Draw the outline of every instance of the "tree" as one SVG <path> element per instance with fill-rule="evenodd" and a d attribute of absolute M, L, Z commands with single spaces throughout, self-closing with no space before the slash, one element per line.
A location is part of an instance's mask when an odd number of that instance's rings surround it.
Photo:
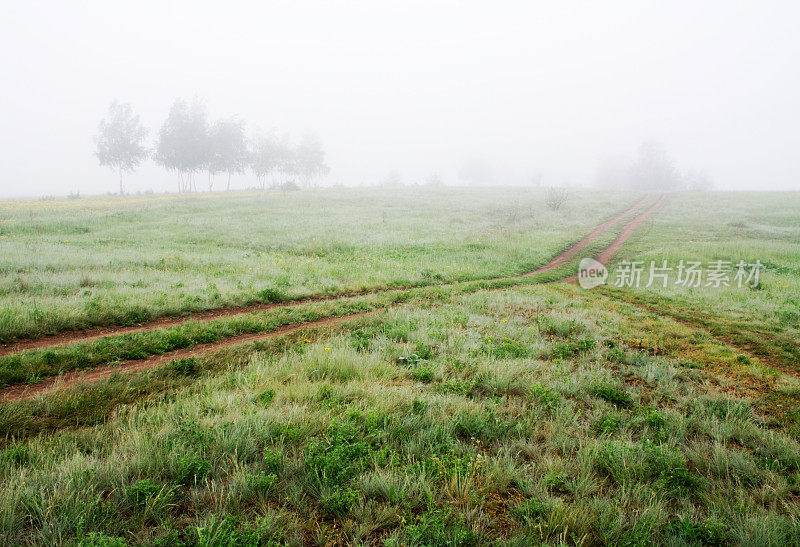
<path fill-rule="evenodd" d="M 404 185 L 402 179 L 400 172 L 396 170 L 393 170 L 386 174 L 386 175 L 380 183 L 380 186 L 389 188 L 396 187 L 400 187 Z"/>
<path fill-rule="evenodd" d="M 178 99 L 173 103 L 167 118 L 161 128 L 156 151 L 156 161 L 169 170 L 177 171 L 179 175 L 179 191 L 191 191 L 194 187 L 194 174 L 208 165 L 209 151 L 208 125 L 205 107 L 196 97 L 189 106 L 183 99 Z"/>
<path fill-rule="evenodd" d="M 680 177 L 674 162 L 667 154 L 664 147 L 659 142 L 651 140 L 643 143 L 640 147 L 636 158 L 629 172 L 629 185 L 632 189 L 669 191 L 678 189 L 680 182 Z"/>
<path fill-rule="evenodd" d="M 444 182 L 443 182 L 442 178 L 438 172 L 433 172 L 427 177 L 425 181 L 425 185 L 431 187 L 437 187 L 444 186 Z"/>
<path fill-rule="evenodd" d="M 134 113 L 130 104 L 113 101 L 110 105 L 107 118 L 101 120 L 95 140 L 96 146 L 95 155 L 98 159 L 101 166 L 107 166 L 117 171 L 119 175 L 120 195 L 124 195 L 123 173 L 132 171 L 148 156 L 148 151 L 144 145 L 144 141 L 148 133 L 148 129 L 141 124 L 139 116 Z"/>
<path fill-rule="evenodd" d="M 690 170 L 684 174 L 683 180 L 685 189 L 693 191 L 707 191 L 712 190 L 714 186 L 713 183 L 705 171 L 699 170 Z"/>
<path fill-rule="evenodd" d="M 493 183 L 496 177 L 493 168 L 485 161 L 479 158 L 473 157 L 469 157 L 464 160 L 458 172 L 458 178 L 468 185 L 485 185 Z"/>
<path fill-rule="evenodd" d="M 276 155 L 276 170 L 280 180 L 276 182 L 276 186 L 290 181 L 286 181 L 286 177 L 292 175 L 296 175 L 298 172 L 297 160 L 295 150 L 290 146 L 288 136 L 284 135 L 282 138 L 275 140 L 275 144 L 274 151 Z"/>
<path fill-rule="evenodd" d="M 257 178 L 262 189 L 266 188 L 268 177 L 272 173 L 278 168 L 281 154 L 281 144 L 275 135 L 271 134 L 266 136 L 260 134 L 254 138 L 253 147 L 250 154 L 250 167 L 253 173 Z"/>
<path fill-rule="evenodd" d="M 305 186 L 310 186 L 313 179 L 319 176 L 325 175 L 329 172 L 329 168 L 325 163 L 325 153 L 323 148 L 321 139 L 314 133 L 306 133 L 301 139 L 294 151 L 294 166 L 295 172 Z"/>
<path fill-rule="evenodd" d="M 619 157 L 608 157 L 603 160 L 598 167 L 595 176 L 595 186 L 599 188 L 618 190 L 625 188 L 631 182 L 631 164 L 630 159 Z"/>
<path fill-rule="evenodd" d="M 209 191 L 212 190 L 211 176 L 224 172 L 228 174 L 226 190 L 230 191 L 231 176 L 235 173 L 242 173 L 248 165 L 249 155 L 245 133 L 244 123 L 234 118 L 217 120 L 208 133 L 208 141 L 207 168 L 209 175 Z"/>

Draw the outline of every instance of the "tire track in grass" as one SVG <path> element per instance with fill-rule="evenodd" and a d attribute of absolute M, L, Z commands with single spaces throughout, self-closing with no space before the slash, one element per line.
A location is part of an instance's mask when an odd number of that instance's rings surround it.
<path fill-rule="evenodd" d="M 618 222 L 634 213 L 646 203 L 652 196 L 646 195 L 629 209 L 596 227 L 592 232 L 582 239 L 554 258 L 548 263 L 533 271 L 527 273 L 522 275 L 527 276 L 545 272 L 567 264 L 577 253 L 588 245 L 592 241 L 607 231 Z"/>
<path fill-rule="evenodd" d="M 662 194 L 660 198 L 651 206 L 625 225 L 619 235 L 613 240 L 611 244 L 595 256 L 595 260 L 607 266 L 615 254 L 621 249 L 624 244 L 639 228 L 649 217 L 663 206 L 667 199 L 667 194 Z M 560 281 L 561 282 L 574 282 L 578 280 L 578 274 L 575 274 Z"/>
<path fill-rule="evenodd" d="M 293 332 L 308 327 L 322 326 L 357 318 L 379 310 L 365 311 L 342 316 L 324 318 L 317 321 L 285 325 L 269 332 L 236 336 L 221 341 L 197 345 L 188 349 L 182 349 L 149 357 L 144 359 L 97 367 L 87 371 L 74 371 L 35 383 L 8 387 L 0 390 L 0 402 L 10 402 L 33 398 L 54 389 L 65 389 L 80 383 L 93 383 L 107 378 L 119 372 L 134 373 L 147 370 L 177 359 L 215 352 L 230 347 L 257 340 L 261 340 Z M 624 226 L 622 231 L 612 243 L 597 255 L 611 257 L 649 216 L 659 208 L 666 199 L 665 194 L 653 205 Z M 618 221 L 635 211 L 649 198 L 646 197 L 624 213 L 605 223 L 605 227 L 602 231 L 594 230 L 592 239 L 585 238 L 565 251 L 572 258 L 593 239 L 605 232 Z M 577 279 L 575 275 L 561 280 L 566 281 Z M 540 268 L 536 273 L 547 271 Z"/>
<path fill-rule="evenodd" d="M 179 317 L 163 317 L 138 325 L 122 327 L 110 327 L 73 331 L 31 339 L 23 339 L 4 346 L 0 346 L 0 357 L 28 350 L 44 349 L 54 346 L 79 342 L 85 342 L 107 337 L 136 333 L 177 326 L 193 321 L 207 321 L 302 304 L 339 300 L 350 297 L 363 296 L 398 290 L 408 290 L 420 287 L 412 286 L 392 287 L 345 292 L 334 295 L 312 296 L 283 302 L 254 304 L 240 307 L 230 307 L 192 313 Z M 623 212 L 596 227 L 592 232 L 540 268 L 521 275 L 526 276 L 545 272 L 564 265 L 582 249 L 624 218 L 634 213 L 644 205 L 652 196 L 647 195 Z"/>
<path fill-rule="evenodd" d="M 151 356 L 145 359 L 124 361 L 111 365 L 104 365 L 88 370 L 77 370 L 56 376 L 31 384 L 24 384 L 13 386 L 0 390 L 0 403 L 30 399 L 54 389 L 68 389 L 79 383 L 94 383 L 108 378 L 120 372 L 131 374 L 151 369 L 177 359 L 183 359 L 220 351 L 234 346 L 293 333 L 306 328 L 327 326 L 365 316 L 379 310 L 372 310 L 335 317 L 327 317 L 315 321 L 285 325 L 268 332 L 235 336 L 221 341 L 196 345 L 191 347 Z"/>

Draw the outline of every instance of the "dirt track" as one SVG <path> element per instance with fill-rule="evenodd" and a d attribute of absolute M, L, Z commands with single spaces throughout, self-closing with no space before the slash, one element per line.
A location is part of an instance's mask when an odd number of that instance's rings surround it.
<path fill-rule="evenodd" d="M 625 225 L 620 233 L 609 246 L 602 250 L 595 256 L 595 260 L 604 264 L 608 264 L 614 254 L 620 250 L 624 244 L 648 218 L 651 214 L 655 212 L 663 206 L 667 198 L 665 193 L 650 207 Z M 562 280 L 564 282 L 574 282 L 578 280 L 578 273 Z"/>
<path fill-rule="evenodd" d="M 275 330 L 266 333 L 250 334 L 232 337 L 219 342 L 196 345 L 191 348 L 182 349 L 158 355 L 154 355 L 144 359 L 127 361 L 112 365 L 106 365 L 87 370 L 77 370 L 32 384 L 26 384 L 8 387 L 0 390 L 0 401 L 7 402 L 33 398 L 39 394 L 55 389 L 65 389 L 73 386 L 78 383 L 93 383 L 112 376 L 118 372 L 133 373 L 143 371 L 166 363 L 172 360 L 185 358 L 222 350 L 232 346 L 292 333 L 307 327 L 320 327 L 337 323 L 363 316 L 370 312 L 360 312 L 340 317 L 331 317 L 308 323 L 302 323 L 282 326 Z"/>
<path fill-rule="evenodd" d="M 592 232 L 582 239 L 554 258 L 548 263 L 535 270 L 523 275 L 532 275 L 548 271 L 561 266 L 565 264 L 592 241 L 623 219 L 637 211 L 641 207 L 650 199 L 650 196 L 645 196 L 628 210 L 596 227 Z"/>
<path fill-rule="evenodd" d="M 133 373 L 153 368 L 173 360 L 217 351 L 247 342 L 266 339 L 294 332 L 304 328 L 324 326 L 363 316 L 370 312 L 360 312 L 340 317 L 326 318 L 315 322 L 287 325 L 270 332 L 237 336 L 219 342 L 197 345 L 193 347 L 153 356 L 141 360 L 129 361 L 113 365 L 106 365 L 83 371 L 74 371 L 35 383 L 8 387 L 0 390 L 0 401 L 7 402 L 29 399 L 53 389 L 65 389 L 80 383 L 90 383 L 99 381 L 120 372 Z M 100 337 L 160 328 L 202 318 L 198 314 L 187 318 L 158 320 L 139 327 L 110 329 L 104 331 L 82 332 L 34 340 L 30 343 L 40 342 L 38 346 L 27 347 L 46 347 L 57 344 L 88 340 Z M 646 196 L 625 212 L 600 225 L 588 235 L 546 264 L 534 271 L 522 275 L 545 272 L 565 264 L 590 242 L 605 232 L 622 219 L 636 212 L 650 197 Z M 655 203 L 624 226 L 621 232 L 612 243 L 597 255 L 598 260 L 605 263 L 613 256 L 650 215 L 661 207 L 667 199 L 663 194 Z M 287 304 L 273 304 L 256 307 L 219 310 L 201 315 L 210 319 L 241 314 Z M 577 280 L 577 274 L 561 280 L 567 282 Z M 335 297 L 327 297 L 319 300 L 331 300 Z"/>
<path fill-rule="evenodd" d="M 176 326 L 191 321 L 205 321 L 262 311 L 305 303 L 329 301 L 354 296 L 360 296 L 393 290 L 408 289 L 412 287 L 392 287 L 390 288 L 348 292 L 330 296 L 309 297 L 281 303 L 262 303 L 232 308 L 228 307 L 188 314 L 180 317 L 162 317 L 142 324 L 124 327 L 112 326 L 93 329 L 66 331 L 62 333 L 33 339 L 23 339 L 4 346 L 0 346 L 0 357 L 26 350 L 46 348 L 69 343 L 90 341 L 100 338 L 147 331 Z M 629 209 L 596 227 L 591 233 L 554 258 L 548 264 L 522 275 L 531 275 L 544 272 L 565 264 L 590 242 L 621 220 L 637 211 L 651 196 L 645 196 Z"/>

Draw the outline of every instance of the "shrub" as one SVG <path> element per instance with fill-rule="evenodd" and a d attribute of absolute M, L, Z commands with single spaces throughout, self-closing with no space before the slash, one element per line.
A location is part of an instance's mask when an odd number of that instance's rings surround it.
<path fill-rule="evenodd" d="M 262 471 L 255 474 L 248 474 L 246 478 L 247 484 L 253 491 L 260 493 L 264 493 L 273 489 L 277 482 L 277 476 L 274 474 L 269 474 Z"/>
<path fill-rule="evenodd" d="M 410 545 L 431 546 L 447 545 L 453 547 L 469 546 L 477 544 L 477 539 L 472 531 L 453 521 L 448 510 L 435 510 L 421 514 L 413 525 L 408 527 L 407 533 Z"/>
<path fill-rule="evenodd" d="M 316 438 L 307 444 L 304 450 L 307 468 L 317 477 L 322 484 L 331 486 L 340 485 L 347 482 L 363 471 L 366 458 L 370 450 L 368 444 L 362 440 L 363 435 L 353 424 L 333 422 L 321 438 Z"/>
<path fill-rule="evenodd" d="M 350 334 L 350 343 L 352 347 L 358 351 L 362 352 L 368 350 L 371 344 L 372 338 L 371 334 L 367 332 L 363 329 L 357 329 Z"/>
<path fill-rule="evenodd" d="M 482 414 L 475 414 L 463 412 L 454 419 L 454 430 L 457 435 L 464 439 L 469 439 L 473 438 L 485 441 L 491 441 L 499 439 L 506 435 L 511 428 L 510 424 L 504 422 L 497 418 L 493 412 L 486 412 Z"/>
<path fill-rule="evenodd" d="M 569 478 L 567 474 L 563 472 L 557 472 L 551 471 L 544 477 L 543 482 L 544 486 L 550 491 L 558 493 L 565 493 L 569 491 Z"/>
<path fill-rule="evenodd" d="M 620 429 L 623 420 L 619 415 L 605 413 L 600 415 L 593 425 L 593 429 L 598 436 L 607 436 L 611 435 Z"/>
<path fill-rule="evenodd" d="M 127 490 L 127 497 L 134 505 L 141 506 L 145 505 L 150 500 L 156 497 L 163 490 L 163 486 L 156 484 L 149 479 L 142 479 L 130 486 Z"/>
<path fill-rule="evenodd" d="M 412 371 L 411 378 L 420 382 L 427 383 L 432 382 L 435 376 L 433 369 L 430 367 L 420 367 Z"/>
<path fill-rule="evenodd" d="M 545 199 L 545 203 L 548 209 L 555 211 L 559 210 L 566 204 L 568 197 L 567 189 L 555 187 L 551 187 L 546 190 Z"/>
<path fill-rule="evenodd" d="M 323 495 L 321 501 L 322 506 L 327 514 L 335 518 L 340 518 L 346 515 L 352 506 L 359 502 L 360 496 L 359 491 L 351 487 L 345 487 L 337 485 Z"/>
<path fill-rule="evenodd" d="M 497 343 L 488 344 L 487 352 L 491 355 L 498 358 L 522 358 L 529 357 L 533 352 L 531 346 L 525 343 L 509 339 L 505 339 Z"/>
<path fill-rule="evenodd" d="M 666 526 L 666 533 L 687 543 L 700 543 L 708 545 L 724 545 L 729 543 L 731 539 L 727 525 L 723 522 L 712 517 L 700 522 L 694 522 L 690 519 L 686 518 L 675 518 Z"/>
<path fill-rule="evenodd" d="M 275 450 L 265 449 L 263 463 L 265 468 L 269 473 L 278 474 L 282 472 L 284 465 L 283 453 Z"/>
<path fill-rule="evenodd" d="M 191 455 L 187 455 L 181 457 L 178 461 L 177 468 L 175 473 L 177 481 L 181 484 L 186 485 L 191 485 L 196 484 L 206 478 L 210 471 L 211 467 L 210 462 L 198 456 Z"/>
<path fill-rule="evenodd" d="M 269 406 L 273 401 L 275 397 L 275 389 L 269 388 L 259 394 L 256 399 L 259 403 L 265 406 Z"/>
<path fill-rule="evenodd" d="M 413 353 L 407 356 L 399 357 L 398 360 L 402 365 L 409 367 L 414 367 L 420 364 L 424 360 L 420 356 L 415 353 Z"/>

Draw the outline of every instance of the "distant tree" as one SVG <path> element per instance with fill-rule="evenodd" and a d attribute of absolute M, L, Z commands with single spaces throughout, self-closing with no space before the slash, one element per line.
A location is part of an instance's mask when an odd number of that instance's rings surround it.
<path fill-rule="evenodd" d="M 425 186 L 434 187 L 439 187 L 444 185 L 442 178 L 438 172 L 434 172 L 427 177 L 425 181 Z"/>
<path fill-rule="evenodd" d="M 305 186 L 310 186 L 314 179 L 329 172 L 329 168 L 325 163 L 325 154 L 321 140 L 315 133 L 306 133 L 295 148 L 293 156 L 294 163 L 293 167 L 295 172 Z"/>
<path fill-rule="evenodd" d="M 268 177 L 278 169 L 283 154 L 282 147 L 285 147 L 273 133 L 269 135 L 258 135 L 253 140 L 253 145 L 250 155 L 250 167 L 254 175 L 256 175 L 259 184 L 262 189 L 266 189 Z"/>
<path fill-rule="evenodd" d="M 478 158 L 467 158 L 462 164 L 458 172 L 459 178 L 465 183 L 469 185 L 482 185 L 491 184 L 496 178 L 493 168 L 486 162 Z"/>
<path fill-rule="evenodd" d="M 651 140 L 643 143 L 640 147 L 636 158 L 629 172 L 629 187 L 640 190 L 652 190 L 669 191 L 678 189 L 680 184 L 680 176 L 674 162 L 667 154 L 663 145 L 656 141 Z"/>
<path fill-rule="evenodd" d="M 206 168 L 209 174 L 209 191 L 212 191 L 212 176 L 225 172 L 228 176 L 226 190 L 230 191 L 231 176 L 235 173 L 242 173 L 248 165 L 249 155 L 245 133 L 244 123 L 234 118 L 215 121 L 208 133 L 208 147 Z"/>
<path fill-rule="evenodd" d="M 631 180 L 631 169 L 630 160 L 618 157 L 609 157 L 602 161 L 598 167 L 595 176 L 595 186 L 599 188 L 610 189 L 622 189 L 628 186 Z"/>
<path fill-rule="evenodd" d="M 149 155 L 144 143 L 148 130 L 141 124 L 139 116 L 134 113 L 130 104 L 113 101 L 110 106 L 107 117 L 101 120 L 95 140 L 96 144 L 96 150 L 95 154 L 101 166 L 107 166 L 119 172 L 120 195 L 124 195 L 123 173 L 132 171 Z"/>
<path fill-rule="evenodd" d="M 403 182 L 400 173 L 396 170 L 392 170 L 384 177 L 379 186 L 386 187 L 399 187 L 403 186 Z"/>
<path fill-rule="evenodd" d="M 294 179 L 298 174 L 298 167 L 296 151 L 289 143 L 288 135 L 284 135 L 275 141 L 276 166 L 277 177 L 273 185 L 277 187 L 290 183 L 295 183 Z"/>
<path fill-rule="evenodd" d="M 180 98 L 173 103 L 167 118 L 161 128 L 156 150 L 156 161 L 167 169 L 179 172 L 179 192 L 191 191 L 195 187 L 194 180 L 194 175 L 209 164 L 209 132 L 206 111 L 204 106 L 196 97 L 190 105 Z"/>
<path fill-rule="evenodd" d="M 705 171 L 699 170 L 690 170 L 684 174 L 683 180 L 685 189 L 693 191 L 707 191 L 713 189 L 713 183 Z"/>

